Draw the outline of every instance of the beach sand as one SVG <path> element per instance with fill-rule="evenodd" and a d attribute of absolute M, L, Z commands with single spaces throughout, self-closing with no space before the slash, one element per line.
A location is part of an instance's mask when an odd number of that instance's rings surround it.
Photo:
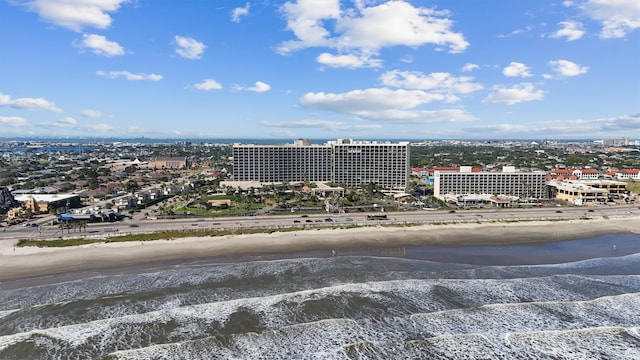
<path fill-rule="evenodd" d="M 594 237 L 607 234 L 624 233 L 640 234 L 640 217 L 635 216 L 626 218 L 588 220 L 515 222 L 511 223 L 473 223 L 400 227 L 373 226 L 344 229 L 319 229 L 263 234 L 231 235 L 215 237 L 196 237 L 140 242 L 102 243 L 64 248 L 6 247 L 0 248 L 0 280 L 15 279 L 80 270 L 113 268 L 159 261 L 203 258 L 207 257 L 283 253 L 299 251 L 325 249 L 329 250 L 368 246 L 390 247 L 411 246 L 515 245 L 534 244 Z"/>

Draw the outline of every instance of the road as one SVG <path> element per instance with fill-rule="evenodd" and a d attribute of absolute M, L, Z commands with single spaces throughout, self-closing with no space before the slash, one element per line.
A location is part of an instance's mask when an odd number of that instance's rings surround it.
<path fill-rule="evenodd" d="M 566 220 L 584 218 L 591 218 L 640 216 L 640 208 L 636 205 L 615 205 L 617 206 L 585 207 L 555 207 L 523 209 L 482 209 L 449 211 L 445 210 L 428 211 L 386 212 L 387 220 L 366 220 L 367 213 L 291 215 L 212 218 L 185 217 L 177 219 L 145 220 L 137 218 L 111 223 L 89 223 L 85 231 L 64 230 L 64 233 L 56 226 L 43 225 L 44 220 L 40 220 L 37 227 L 12 226 L 3 228 L 0 232 L 0 239 L 4 246 L 13 246 L 18 239 L 48 239 L 61 237 L 102 236 L 111 234 L 142 233 L 177 230 L 236 230 L 254 228 L 275 229 L 297 227 L 301 228 L 339 226 L 357 226 L 379 224 L 418 224 L 460 222 L 488 222 L 530 220 Z"/>

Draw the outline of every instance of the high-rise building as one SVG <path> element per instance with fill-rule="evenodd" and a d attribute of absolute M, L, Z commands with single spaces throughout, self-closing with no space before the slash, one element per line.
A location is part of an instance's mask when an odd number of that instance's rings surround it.
<path fill-rule="evenodd" d="M 321 145 L 312 144 L 309 140 L 299 139 L 292 144 L 274 145 L 248 144 L 233 144 L 234 181 L 278 182 L 287 181 L 293 182 L 308 181 L 334 182 L 352 187 L 373 183 L 387 189 L 404 190 L 408 184 L 409 157 L 408 142 L 397 143 L 370 141 L 356 141 L 349 139 L 341 139 Z"/>
<path fill-rule="evenodd" d="M 523 198 L 529 198 L 544 199 L 548 198 L 548 192 L 546 184 L 546 172 L 518 172 L 513 169 L 507 169 L 502 172 L 458 172 L 456 173 L 436 171 L 434 175 L 434 196 L 442 198 L 446 195 L 486 194 L 515 196 Z"/>
<path fill-rule="evenodd" d="M 326 146 L 313 145 L 308 142 L 297 141 L 293 144 L 274 145 L 258 144 L 233 144 L 233 176 L 236 181 L 280 182 L 285 181 L 293 182 L 310 181 L 331 181 L 331 148 Z"/>

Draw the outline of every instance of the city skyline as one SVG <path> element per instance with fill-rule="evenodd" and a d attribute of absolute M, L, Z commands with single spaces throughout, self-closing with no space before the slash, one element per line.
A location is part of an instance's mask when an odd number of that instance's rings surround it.
<path fill-rule="evenodd" d="M 639 138 L 640 119 L 640 3 L 633 0 L 610 2 L 591 0 L 542 3 L 538 1 L 497 2 L 291 0 L 287 1 L 166 2 L 114 0 L 24 1 L 1 1 L 0 82 L 0 132 L 3 137 L 179 138 L 444 139 L 568 139 Z"/>

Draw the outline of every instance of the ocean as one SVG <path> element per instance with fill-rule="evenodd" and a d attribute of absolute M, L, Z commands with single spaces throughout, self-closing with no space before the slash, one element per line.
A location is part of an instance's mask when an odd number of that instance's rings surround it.
<path fill-rule="evenodd" d="M 198 259 L 150 264 L 98 271 L 85 271 L 0 282 L 0 359 L 640 359 L 640 236 L 621 234 L 573 241 L 523 246 L 372 248 L 309 251 L 304 253 Z"/>

